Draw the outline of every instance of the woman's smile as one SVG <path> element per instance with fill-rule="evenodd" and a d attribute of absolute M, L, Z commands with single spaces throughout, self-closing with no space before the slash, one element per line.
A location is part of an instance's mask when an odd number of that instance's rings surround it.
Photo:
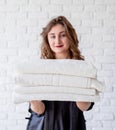
<path fill-rule="evenodd" d="M 64 46 L 62 45 L 58 45 L 54 47 L 60 48 Z"/>

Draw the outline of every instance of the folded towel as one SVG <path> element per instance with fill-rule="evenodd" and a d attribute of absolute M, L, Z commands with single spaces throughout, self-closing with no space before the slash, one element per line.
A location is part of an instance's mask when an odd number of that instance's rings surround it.
<path fill-rule="evenodd" d="M 32 87 L 41 85 L 42 86 L 55 86 L 64 87 L 62 86 L 69 87 L 84 88 L 93 88 L 99 91 L 102 91 L 103 90 L 103 86 L 101 82 L 100 82 L 96 79 L 94 79 L 86 77 L 81 77 L 75 76 L 65 75 L 49 74 L 20 74 L 15 76 L 15 80 L 17 85 L 22 85 L 26 87 L 27 85 L 27 87 L 31 87 L 32 85 Z"/>
<path fill-rule="evenodd" d="M 16 66 L 16 73 L 18 73 L 18 75 L 16 75 L 16 84 L 15 89 L 13 94 L 14 102 L 15 103 L 19 103 L 28 102 L 31 100 L 42 100 L 61 101 L 83 101 L 94 102 L 99 101 L 100 98 L 99 93 L 103 91 L 103 87 L 102 83 L 97 80 L 96 77 L 96 71 L 95 67 L 91 64 L 87 63 L 86 61 L 76 60 L 65 59 L 59 60 L 41 59 L 37 61 L 25 62 L 21 63 Z"/>
<path fill-rule="evenodd" d="M 96 71 L 95 67 L 91 64 L 88 63 L 88 62 L 80 60 L 66 59 L 58 59 L 54 60 L 53 58 L 53 60 L 49 59 L 40 59 L 37 61 L 25 62 L 17 64 L 16 67 L 17 72 L 20 73 L 35 74 L 39 73 L 40 75 L 40 73 L 49 74 L 57 74 L 70 75 L 81 76 L 85 77 L 96 78 Z"/>
<path fill-rule="evenodd" d="M 21 103 L 28 102 L 32 100 L 46 100 L 53 101 L 57 101 L 58 98 L 58 101 L 76 101 L 74 102 L 79 101 L 94 102 L 96 102 L 100 100 L 100 96 L 98 94 L 94 96 L 84 95 L 80 95 L 68 93 L 67 94 L 63 93 L 49 93 L 51 94 L 47 93 L 33 94 L 23 94 L 13 93 L 13 102 L 16 103 Z"/>
<path fill-rule="evenodd" d="M 90 89 L 80 88 L 70 87 L 66 87 L 52 86 L 42 86 L 30 87 L 16 86 L 15 88 L 15 92 L 21 94 L 33 94 L 37 93 L 35 94 L 44 93 L 48 93 L 46 94 L 50 93 L 48 94 L 52 93 L 56 94 L 54 93 L 64 93 L 62 94 L 66 93 L 67 94 L 68 93 L 82 95 L 80 94 L 85 95 L 96 95 L 96 90 L 94 89 Z"/>

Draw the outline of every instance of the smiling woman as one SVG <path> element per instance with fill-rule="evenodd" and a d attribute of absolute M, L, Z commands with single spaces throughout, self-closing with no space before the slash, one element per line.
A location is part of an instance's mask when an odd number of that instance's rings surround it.
<path fill-rule="evenodd" d="M 44 27 L 42 32 L 41 34 L 43 39 L 41 49 L 41 58 L 46 59 L 56 59 L 55 54 L 49 45 L 51 43 L 49 38 L 49 37 L 50 32 L 52 37 L 52 41 L 56 37 L 57 40 L 62 39 L 66 39 L 67 44 L 69 44 L 69 49 L 68 47 L 69 54 L 71 59 L 76 59 L 83 60 L 84 58 L 81 54 L 78 48 L 78 42 L 79 44 L 78 40 L 77 35 L 75 30 L 69 21 L 63 16 L 58 16 L 60 17 L 57 17 L 51 20 L 46 26 L 47 27 Z M 52 30 L 54 32 L 51 32 Z M 60 33 L 60 35 L 59 35 L 58 33 Z M 58 38 L 57 35 L 57 33 L 58 34 Z M 58 31 L 57 29 L 58 27 Z"/>
<path fill-rule="evenodd" d="M 91 109 L 94 103 L 81 101 L 82 102 L 62 101 L 40 101 L 34 100 L 36 101 L 30 101 L 30 106 L 31 118 L 28 124 L 27 129 L 28 130 L 86 130 L 85 121 L 84 117 L 83 112 L 84 111 Z M 78 42 L 77 35 L 75 30 L 69 21 L 63 16 L 58 16 L 58 17 L 51 20 L 46 26 L 41 34 L 43 39 L 41 49 L 41 59 L 69 59 L 84 60 L 84 58 L 81 54 L 80 50 L 78 48 Z M 39 121 L 42 120 L 42 126 L 40 129 L 41 124 Z M 42 118 L 40 117 L 44 117 L 44 119 Z"/>
<path fill-rule="evenodd" d="M 55 25 L 57 26 L 52 27 L 52 28 L 48 34 L 48 39 L 50 47 L 55 54 L 56 60 L 58 58 L 59 59 L 70 58 L 70 55 L 67 54 L 69 54 L 68 50 L 69 52 L 69 45 L 70 47 L 69 40 L 65 31 L 65 28 L 60 24 Z"/>

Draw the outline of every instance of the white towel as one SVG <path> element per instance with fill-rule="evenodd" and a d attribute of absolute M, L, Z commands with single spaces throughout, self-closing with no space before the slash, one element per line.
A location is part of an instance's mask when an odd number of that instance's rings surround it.
<path fill-rule="evenodd" d="M 86 77 L 82 77 L 74 76 L 67 75 L 47 74 L 20 74 L 15 76 L 16 84 L 19 85 L 19 84 L 25 86 L 25 87 L 28 86 L 28 87 L 41 85 L 42 86 L 56 86 L 63 87 L 61 86 L 70 87 L 85 88 L 93 88 L 99 91 L 102 91 L 103 89 L 103 85 L 98 80 Z"/>
<path fill-rule="evenodd" d="M 73 94 L 69 93 L 64 94 L 66 93 L 49 93 L 51 94 L 47 93 L 33 94 L 23 94 L 13 93 L 13 99 L 14 103 L 21 103 L 28 102 L 32 100 L 44 100 L 55 101 L 59 100 L 57 101 L 76 101 L 74 102 L 79 101 L 94 102 L 96 102 L 100 100 L 100 96 L 98 94 L 94 96 L 84 95 L 78 95 L 71 93 Z"/>
<path fill-rule="evenodd" d="M 53 60 L 47 59 L 40 59 L 37 61 L 25 62 L 19 63 L 16 65 L 16 69 L 18 73 L 25 73 L 29 74 L 27 73 L 33 74 L 34 72 L 34 74 L 38 73 L 41 74 L 39 73 L 52 74 L 59 74 L 70 75 L 81 76 L 85 77 L 96 78 L 96 72 L 97 74 L 95 67 L 91 64 L 88 63 L 88 62 L 80 60 L 66 59 L 57 59 Z"/>
<path fill-rule="evenodd" d="M 56 94 L 54 93 L 67 93 L 65 94 L 70 93 L 73 94 L 71 93 L 78 95 L 82 95 L 80 94 L 85 95 L 96 95 L 96 90 L 94 89 L 90 89 L 80 88 L 70 87 L 66 87 L 52 86 L 43 86 L 29 87 L 20 86 L 16 86 L 15 88 L 15 92 L 21 94 L 36 94 L 34 93 L 38 94 L 43 93 L 48 93 L 46 94 L 50 93 L 48 94 L 52 93 Z"/>
<path fill-rule="evenodd" d="M 96 71 L 95 67 L 91 64 L 87 63 L 86 61 L 76 60 L 65 59 L 59 60 L 45 60 L 41 59 L 37 61 L 26 62 L 18 64 L 16 68 L 16 73 L 20 74 L 16 76 L 16 84 L 15 89 L 13 94 L 14 102 L 15 103 L 19 103 L 28 102 L 32 100 L 43 100 L 62 101 L 83 101 L 94 102 L 99 101 L 100 97 L 99 94 L 103 89 L 103 85 L 96 78 Z"/>

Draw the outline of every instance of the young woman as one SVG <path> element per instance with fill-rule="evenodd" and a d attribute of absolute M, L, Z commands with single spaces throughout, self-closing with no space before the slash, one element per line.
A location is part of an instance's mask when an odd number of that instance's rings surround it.
<path fill-rule="evenodd" d="M 91 109 L 94 103 L 89 102 L 85 102 L 81 101 L 82 102 L 58 101 L 44 101 L 32 100 L 34 101 L 30 101 L 30 107 L 29 111 L 31 112 L 31 118 L 28 124 L 27 130 L 39 130 L 39 128 L 35 127 L 41 125 L 39 124 L 35 124 L 37 123 L 36 120 L 43 116 L 44 117 L 42 126 L 43 124 L 42 130 L 86 130 L 85 120 L 84 118 L 83 111 L 87 111 L 87 110 Z M 78 48 L 78 40 L 77 35 L 75 30 L 69 21 L 63 16 L 58 16 L 50 21 L 43 30 L 43 32 L 41 34 L 43 39 L 41 49 L 41 58 L 44 59 L 69 59 L 84 60 L 84 58 L 81 54 Z M 32 123 L 32 120 L 34 120 L 34 123 Z"/>

